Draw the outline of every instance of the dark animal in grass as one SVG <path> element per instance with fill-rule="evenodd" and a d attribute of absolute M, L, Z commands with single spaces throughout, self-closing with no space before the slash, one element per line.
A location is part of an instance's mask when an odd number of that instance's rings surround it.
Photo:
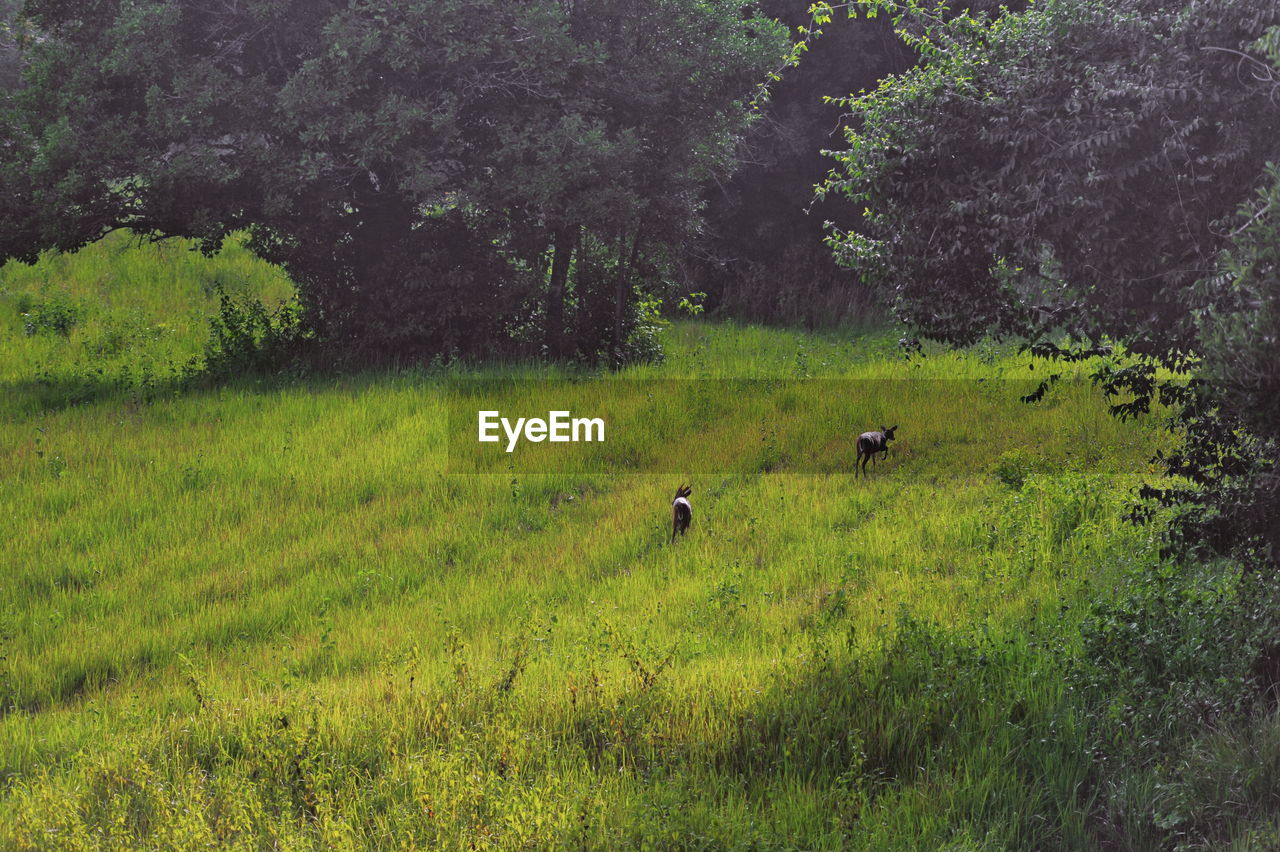
<path fill-rule="evenodd" d="M 684 534 L 690 526 L 692 517 L 691 507 L 688 498 L 692 490 L 691 486 L 683 485 L 678 488 L 672 504 L 672 532 L 671 543 L 674 543 L 678 534 Z"/>
<path fill-rule="evenodd" d="M 858 476 L 858 464 L 861 463 L 861 470 L 864 476 L 867 461 L 873 460 L 876 455 L 882 453 L 887 457 L 888 447 L 888 442 L 894 439 L 894 433 L 898 426 L 886 428 L 882 426 L 880 431 L 871 431 L 862 433 L 857 440 L 857 458 L 855 462 L 855 476 Z"/>

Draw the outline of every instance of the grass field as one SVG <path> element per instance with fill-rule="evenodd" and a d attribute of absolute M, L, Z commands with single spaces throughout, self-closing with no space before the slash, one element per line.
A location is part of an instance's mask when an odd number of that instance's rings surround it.
<path fill-rule="evenodd" d="M 697 473 L 690 535 L 669 547 L 669 506 L 679 475 L 445 474 L 445 395 L 456 378 L 585 377 L 580 373 L 526 365 L 428 368 L 195 385 L 181 380 L 202 350 L 219 288 L 277 304 L 289 297 L 288 281 L 235 246 L 209 261 L 176 243 L 136 246 L 120 235 L 78 255 L 0 271 L 0 536 L 0 845 L 18 848 L 800 848 L 1005 849 L 1088 848 L 1115 836 L 1158 847 L 1178 831 L 1158 824 L 1160 790 L 1108 791 L 1096 748 L 1099 726 L 1081 667 L 1102 610 L 1132 574 L 1158 568 L 1154 531 L 1121 521 L 1151 451 L 1168 440 L 1154 420 L 1119 425 L 1092 394 L 1051 397 L 1032 427 L 1011 380 L 1032 374 L 1027 359 L 1003 347 L 903 361 L 890 334 L 814 335 L 714 323 L 680 322 L 666 330 L 666 361 L 624 371 L 620 378 L 825 378 L 922 387 L 982 389 L 981 407 L 929 393 L 865 402 L 868 429 L 889 418 L 901 424 L 895 452 L 865 481 L 844 473 Z M 728 455 L 749 456 L 754 432 L 725 428 Z M 1210 584 L 1196 601 L 1220 601 L 1231 589 Z M 654 429 L 650 450 L 681 454 Z M 1231 785 L 1193 801 L 1238 795 Z"/>

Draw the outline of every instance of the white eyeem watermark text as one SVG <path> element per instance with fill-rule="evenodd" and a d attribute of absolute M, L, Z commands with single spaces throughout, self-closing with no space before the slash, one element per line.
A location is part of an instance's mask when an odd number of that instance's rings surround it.
<path fill-rule="evenodd" d="M 478 441 L 483 442 L 499 442 L 503 439 L 499 432 L 500 427 L 507 439 L 506 452 L 511 453 L 521 438 L 536 443 L 544 441 L 557 442 L 603 442 L 605 438 L 605 422 L 603 418 L 574 418 L 568 410 L 553 410 L 548 413 L 547 419 L 537 418 L 519 418 L 513 423 L 507 418 L 501 417 L 500 411 L 478 411 Z"/>

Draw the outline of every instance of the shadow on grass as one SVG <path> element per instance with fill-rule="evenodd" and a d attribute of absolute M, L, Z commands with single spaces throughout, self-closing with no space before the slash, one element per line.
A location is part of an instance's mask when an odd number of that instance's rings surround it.
<path fill-rule="evenodd" d="M 143 369 L 133 371 L 127 366 L 117 372 L 94 370 L 40 375 L 16 381 L 0 382 L 0 418 L 23 419 L 95 403 L 120 402 L 141 405 L 164 399 L 213 392 L 227 388 L 265 392 L 301 387 L 320 392 L 337 387 L 368 388 L 391 377 L 410 375 L 426 380 L 464 376 L 477 382 L 488 379 L 519 380 L 564 379 L 581 380 L 600 376 L 600 367 L 573 361 L 551 362 L 534 359 L 424 359 L 360 358 L 316 346 L 291 351 L 273 361 L 265 361 L 241 370 L 203 368 L 192 364 L 183 365 L 169 364 L 160 374 Z"/>
<path fill-rule="evenodd" d="M 811 663 L 793 677 L 784 676 L 736 721 L 736 732 L 711 759 L 718 771 L 740 778 L 745 787 L 764 797 L 777 794 L 770 779 L 791 779 L 809 789 L 826 790 L 832 818 L 847 830 L 886 834 L 907 847 L 924 848 L 962 830 L 1001 839 L 1013 848 L 1049 848 L 1082 840 L 1085 832 L 1083 796 L 1092 770 L 1082 733 L 1074 726 L 1052 655 L 1011 633 L 1001 637 L 978 630 L 955 633 L 902 616 L 895 635 L 883 650 L 862 654 L 845 649 L 818 652 Z"/>
<path fill-rule="evenodd" d="M 0 384 L 0 399 L 4 399 L 3 410 L 4 416 L 15 419 L 53 413 L 78 406 L 114 400 L 141 403 L 179 394 L 188 388 L 186 382 L 178 377 L 162 379 L 141 384 L 127 378 L 104 376 L 75 376 L 43 377 Z"/>
<path fill-rule="evenodd" d="M 53 413 L 80 406 L 111 402 L 145 405 L 156 401 L 184 396 L 195 396 L 228 388 L 269 392 L 291 387 L 306 386 L 321 390 L 340 384 L 371 384 L 397 371 L 386 368 L 347 372 L 340 369 L 290 363 L 276 371 L 252 371 L 234 375 L 222 375 L 190 368 L 170 367 L 167 373 L 160 375 L 145 373 L 136 375 L 126 370 L 113 374 L 102 371 L 41 376 L 0 384 L 0 415 L 13 420 Z"/>

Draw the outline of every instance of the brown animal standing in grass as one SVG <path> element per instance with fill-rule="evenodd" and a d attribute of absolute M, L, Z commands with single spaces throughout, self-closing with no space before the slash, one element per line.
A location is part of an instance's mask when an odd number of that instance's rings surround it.
<path fill-rule="evenodd" d="M 681 485 L 677 491 L 672 506 L 672 532 L 671 543 L 674 543 L 678 534 L 684 534 L 690 526 L 692 517 L 691 508 L 688 498 L 692 490 L 691 486 Z"/>
<path fill-rule="evenodd" d="M 876 454 L 883 453 L 887 459 L 888 442 L 894 439 L 894 433 L 898 425 L 887 428 L 881 426 L 881 431 L 871 431 L 862 433 L 857 440 L 857 458 L 855 462 L 855 476 L 858 476 L 858 463 L 861 462 L 862 475 L 865 475 L 865 469 L 868 460 L 873 460 Z"/>

